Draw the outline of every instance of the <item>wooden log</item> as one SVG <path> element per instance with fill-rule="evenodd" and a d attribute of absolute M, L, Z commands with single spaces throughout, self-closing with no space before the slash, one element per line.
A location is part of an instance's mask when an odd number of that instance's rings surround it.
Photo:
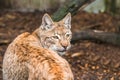
<path fill-rule="evenodd" d="M 93 30 L 95 31 L 91 30 L 85 30 L 83 31 L 78 32 L 80 33 L 75 33 L 74 32 L 73 37 L 71 42 L 73 43 L 80 40 L 84 40 L 97 41 L 107 43 L 118 46 L 120 46 L 120 34 L 119 33 L 105 32 L 99 31 Z"/>

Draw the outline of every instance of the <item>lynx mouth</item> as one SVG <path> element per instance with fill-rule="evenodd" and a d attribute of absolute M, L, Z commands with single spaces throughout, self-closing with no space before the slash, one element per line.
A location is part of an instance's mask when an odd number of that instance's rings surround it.
<path fill-rule="evenodd" d="M 65 52 L 66 50 L 67 49 L 63 50 L 57 50 L 57 52 Z"/>
<path fill-rule="evenodd" d="M 65 55 L 65 51 L 61 51 L 57 52 L 60 56 L 61 56 Z"/>

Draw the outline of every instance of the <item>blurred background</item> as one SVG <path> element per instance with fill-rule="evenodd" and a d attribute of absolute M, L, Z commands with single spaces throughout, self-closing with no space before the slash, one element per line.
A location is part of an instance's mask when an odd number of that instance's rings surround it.
<path fill-rule="evenodd" d="M 18 0 L 20 1 L 16 0 L 0 0 L 0 9 L 12 10 L 24 12 L 37 10 L 42 11 L 46 11 L 55 10 L 64 5 L 64 4 L 69 2 L 71 0 Z M 105 12 L 106 11 L 112 13 L 110 12 L 115 13 L 120 13 L 120 0 L 95 0 L 94 2 L 84 9 L 85 11 L 97 13 L 101 12 Z"/>
<path fill-rule="evenodd" d="M 0 0 L 0 80 L 2 80 L 2 62 L 5 51 L 6 50 L 8 45 L 20 34 L 27 31 L 28 32 L 32 32 L 41 25 L 41 20 L 44 13 L 48 13 L 55 21 L 54 17 L 58 16 L 57 17 L 57 18 L 61 17 L 62 13 L 63 15 L 64 16 L 70 11 L 72 14 L 72 29 L 73 37 L 71 41 L 72 45 L 71 49 L 66 53 L 63 57 L 69 62 L 76 80 L 120 80 L 120 0 L 95 0 L 86 4 L 87 3 L 82 3 L 82 5 L 80 2 L 91 1 L 89 0 Z M 79 8 L 78 4 L 79 6 L 81 4 Z"/>

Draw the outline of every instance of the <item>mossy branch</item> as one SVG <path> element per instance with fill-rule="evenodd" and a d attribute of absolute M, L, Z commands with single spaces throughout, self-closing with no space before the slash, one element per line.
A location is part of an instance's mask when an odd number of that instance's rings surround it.
<path fill-rule="evenodd" d="M 86 4 L 90 3 L 91 2 L 95 0 L 72 0 L 70 1 L 64 5 L 64 6 L 59 8 L 52 16 L 52 18 L 54 21 L 58 21 L 62 19 L 62 17 L 63 19 L 65 15 L 69 12 L 73 15 L 79 11 L 77 10 L 81 9 L 79 8 Z"/>

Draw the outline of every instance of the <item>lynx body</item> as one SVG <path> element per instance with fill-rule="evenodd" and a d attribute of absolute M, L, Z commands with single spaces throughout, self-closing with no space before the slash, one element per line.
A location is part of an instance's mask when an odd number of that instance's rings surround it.
<path fill-rule="evenodd" d="M 61 55 L 65 53 L 65 51 L 69 49 L 70 47 L 71 34 L 72 35 L 70 28 L 71 26 L 71 17 L 70 12 L 64 19 L 58 22 L 53 22 L 49 15 L 45 14 L 42 19 L 42 23 L 40 27 L 37 29 L 31 34 L 27 32 L 24 33 L 18 36 L 8 47 L 5 53 L 3 61 L 3 80 L 74 80 L 72 72 L 69 65 L 67 61 L 60 56 Z"/>

